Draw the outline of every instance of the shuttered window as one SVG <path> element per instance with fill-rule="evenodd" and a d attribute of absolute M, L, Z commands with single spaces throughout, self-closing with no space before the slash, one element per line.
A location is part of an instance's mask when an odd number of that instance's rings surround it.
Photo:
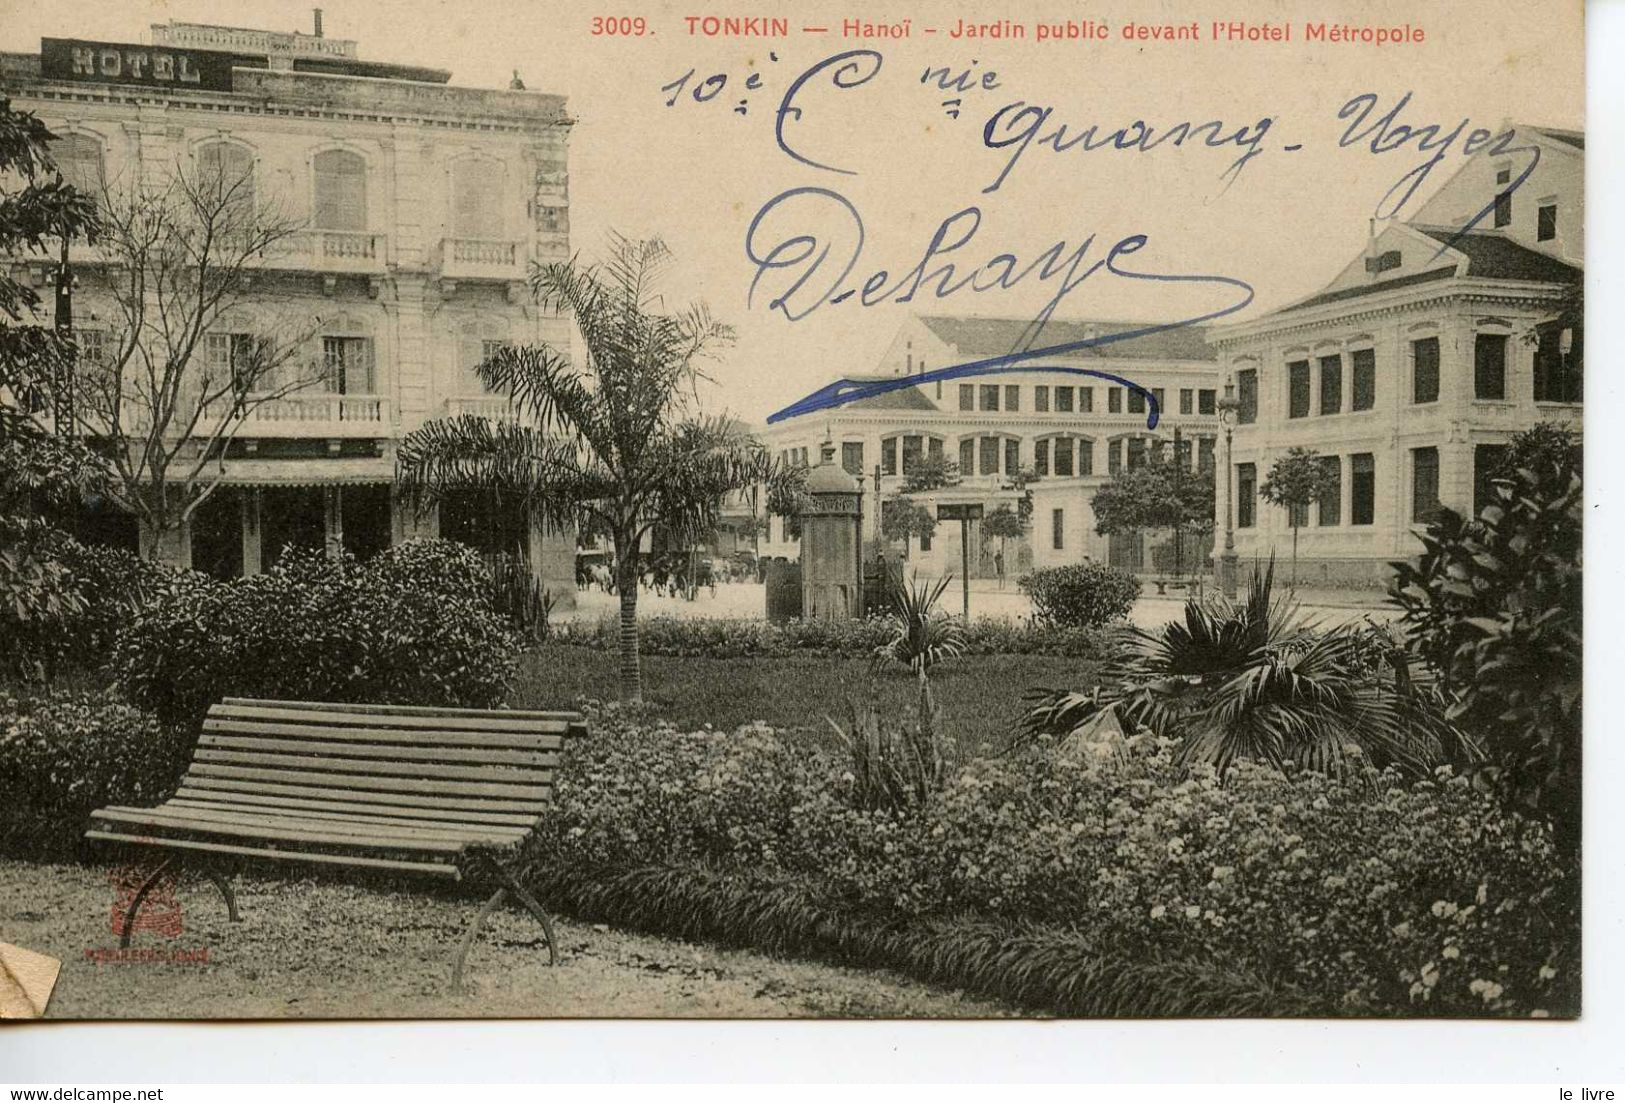
<path fill-rule="evenodd" d="M 318 230 L 359 231 L 367 229 L 366 188 L 366 167 L 364 159 L 357 154 L 343 150 L 328 150 L 317 154 L 314 159 L 315 202 L 313 223 Z"/>
<path fill-rule="evenodd" d="M 324 337 L 323 344 L 327 390 L 343 394 L 370 395 L 375 393 L 373 345 L 371 339 L 356 337 Z"/>
<path fill-rule="evenodd" d="M 1440 345 L 1438 337 L 1429 337 L 1412 342 L 1413 364 L 1413 403 L 1422 404 L 1437 401 L 1439 394 L 1440 370 Z"/>
<path fill-rule="evenodd" d="M 1311 387 L 1309 363 L 1305 361 L 1295 361 L 1287 365 L 1288 374 L 1289 400 L 1288 417 L 1293 419 L 1308 417 L 1310 410 L 1310 397 Z"/>
<path fill-rule="evenodd" d="M 1351 352 L 1352 384 L 1352 396 L 1351 409 L 1355 411 L 1369 410 L 1374 408 L 1376 383 L 1375 370 L 1375 355 L 1373 349 L 1360 349 Z"/>
<path fill-rule="evenodd" d="M 51 142 L 49 148 L 50 155 L 65 182 L 80 192 L 92 196 L 99 196 L 104 188 L 104 168 L 102 143 L 89 135 L 72 134 Z"/>
<path fill-rule="evenodd" d="M 218 195 L 223 205 L 240 214 L 245 219 L 252 215 L 256 204 L 253 156 L 247 149 L 229 142 L 217 141 L 204 146 L 198 151 L 199 184 L 210 194 Z"/>
<path fill-rule="evenodd" d="M 458 238 L 501 239 L 505 231 L 501 200 L 503 180 L 501 167 L 488 162 L 465 160 L 455 163 L 452 176 L 453 192 L 453 235 Z"/>

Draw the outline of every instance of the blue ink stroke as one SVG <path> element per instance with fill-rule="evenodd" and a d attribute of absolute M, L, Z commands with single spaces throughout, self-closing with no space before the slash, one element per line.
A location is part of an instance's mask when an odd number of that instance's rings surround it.
<path fill-rule="evenodd" d="M 810 167 L 845 175 L 857 175 L 856 171 L 821 163 L 801 154 L 788 143 L 785 136 L 785 122 L 787 118 L 800 121 L 804 110 L 791 104 L 804 84 L 828 68 L 834 67 L 832 82 L 837 88 L 846 89 L 860 86 L 875 78 L 883 64 L 883 56 L 877 50 L 855 49 L 830 56 L 809 68 L 788 87 L 777 110 L 775 122 L 775 139 L 780 149 L 794 160 Z M 874 66 L 865 73 L 862 62 L 872 60 Z"/>
<path fill-rule="evenodd" d="M 1205 282 L 1229 285 L 1246 292 L 1241 300 L 1216 311 L 1168 323 L 1152 324 L 1117 333 L 1034 349 L 1021 347 L 1021 341 L 1008 353 L 919 374 L 859 383 L 839 379 L 767 417 L 768 425 L 891 392 L 927 383 L 1018 372 L 1096 377 L 1145 395 L 1148 405 L 1147 428 L 1154 431 L 1160 419 L 1159 404 L 1150 390 L 1122 376 L 1098 370 L 1054 365 L 1027 365 L 1027 361 L 1089 349 L 1216 320 L 1245 309 L 1253 301 L 1254 289 L 1242 280 L 1216 275 L 1171 275 L 1130 272 L 1109 265 L 1114 274 L 1127 278 L 1169 282 Z M 1043 322 L 1038 319 L 1029 329 L 1028 345 L 1041 334 Z"/>

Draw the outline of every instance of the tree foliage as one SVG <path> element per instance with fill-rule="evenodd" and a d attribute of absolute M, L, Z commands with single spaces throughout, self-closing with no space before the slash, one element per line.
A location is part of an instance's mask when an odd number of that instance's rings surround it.
<path fill-rule="evenodd" d="M 886 539 L 896 542 L 906 542 L 912 538 L 929 538 L 936 532 L 937 520 L 930 510 L 907 498 L 899 497 L 885 500 L 882 506 L 881 533 Z"/>
<path fill-rule="evenodd" d="M 1329 494 L 1334 484 L 1330 473 L 1323 464 L 1321 455 L 1312 448 L 1295 446 L 1275 460 L 1258 490 L 1260 498 L 1286 509 L 1293 534 L 1293 585 L 1297 583 L 1298 536 L 1309 506 Z"/>
<path fill-rule="evenodd" d="M 904 492 L 910 494 L 927 493 L 931 491 L 956 485 L 962 480 L 962 472 L 958 463 L 940 454 L 927 454 L 918 457 L 904 475 Z"/>
<path fill-rule="evenodd" d="M 1210 531 L 1215 517 L 1214 475 L 1211 469 L 1195 472 L 1179 468 L 1174 461 L 1164 459 L 1124 468 L 1094 494 L 1091 501 L 1096 520 L 1096 531 L 1102 535 L 1166 528 L 1188 531 Z"/>
<path fill-rule="evenodd" d="M 1421 536 L 1425 551 L 1415 562 L 1398 562 L 1391 597 L 1404 611 L 1403 621 L 1417 650 L 1439 676 L 1453 699 L 1451 716 L 1481 738 L 1489 755 L 1482 772 L 1511 800 L 1552 820 L 1560 844 L 1572 852 L 1579 844 L 1582 698 L 1582 542 L 1583 500 L 1577 454 L 1559 435 L 1537 428 L 1520 435 L 1511 452 L 1529 462 L 1494 483 L 1494 499 L 1473 522 L 1445 508 Z"/>
<path fill-rule="evenodd" d="M 1021 538 L 1027 527 L 1027 520 L 1016 511 L 1012 509 L 1008 503 L 1002 503 L 983 517 L 982 530 L 985 536 L 1002 540 Z"/>
<path fill-rule="evenodd" d="M 702 415 L 697 408 L 698 361 L 733 336 L 699 304 L 667 313 L 658 287 L 673 255 L 660 240 L 635 241 L 612 234 L 606 259 L 594 265 L 575 260 L 536 266 L 530 283 L 541 309 L 562 311 L 573 319 L 583 341 L 584 363 L 573 363 L 568 346 L 546 344 L 498 349 L 475 370 L 489 391 L 507 394 L 518 417 L 509 421 L 466 416 L 429 422 L 403 439 L 397 457 L 403 485 L 430 503 L 460 490 L 487 489 L 508 496 L 548 524 L 567 528 L 584 513 L 603 527 L 614 543 L 621 616 L 621 696 L 629 701 L 642 699 L 636 617 L 642 538 L 657 524 L 672 532 L 695 533 L 714 529 L 724 495 L 782 477 L 759 444 L 732 419 Z"/>
<path fill-rule="evenodd" d="M 52 624 L 85 608 L 84 599 L 55 552 L 66 537 L 36 518 L 36 505 L 64 502 L 105 485 L 106 469 L 102 459 L 72 437 L 49 433 L 38 415 L 56 412 L 77 353 L 69 334 L 41 323 L 39 293 L 11 277 L 9 268 L 0 267 L 0 646 L 0 665 L 24 670 L 38 659 L 38 650 L 27 643 Z M 101 230 L 94 201 L 65 183 L 49 157 L 50 131 L 31 113 L 14 111 L 6 98 L 0 100 L 0 255 L 46 255 L 53 242 L 59 249 L 76 240 L 94 241 Z"/>

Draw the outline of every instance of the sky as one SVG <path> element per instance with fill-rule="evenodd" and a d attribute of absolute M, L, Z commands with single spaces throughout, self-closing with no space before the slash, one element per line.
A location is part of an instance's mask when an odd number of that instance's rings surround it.
<path fill-rule="evenodd" d="M 1315 292 L 1361 251 L 1386 192 L 1427 158 L 1411 145 L 1380 153 L 1344 137 L 1339 111 L 1356 95 L 1375 95 L 1374 119 L 1411 93 L 1397 122 L 1497 128 L 1505 121 L 1583 128 L 1582 5 L 1574 0 L 1517 5 L 1489 2 L 1125 2 L 1097 6 L 1010 0 L 1004 4 L 767 2 L 722 9 L 651 0 L 622 6 L 538 0 L 325 0 L 325 34 L 359 41 L 360 57 L 449 68 L 454 84 L 503 88 L 516 69 L 530 88 L 568 96 L 572 246 L 591 258 L 610 233 L 664 237 L 677 255 L 665 286 L 673 307 L 701 300 L 739 336 L 707 364 L 706 404 L 758 421 L 841 374 L 872 371 L 903 320 L 915 313 L 1126 320 L 1175 321 L 1230 308 L 1252 294 L 1236 321 Z M 312 5 L 282 0 L 0 0 L 0 50 L 36 51 L 42 36 L 145 42 L 149 24 L 170 19 L 309 32 Z M 1158 136 L 1177 124 L 1219 122 L 1218 133 L 1257 141 L 1057 152 L 1039 143 L 1064 123 L 1069 139 L 1095 124 L 1099 138 L 1139 120 Z M 1303 43 L 1305 22 L 1422 28 L 1422 44 Z M 710 38 L 689 33 L 686 16 L 786 17 L 789 38 Z M 957 265 L 899 303 L 943 220 L 975 208 L 950 224 L 944 242 L 965 242 L 928 266 Z M 1293 42 L 1213 42 L 1210 24 L 1217 18 L 1293 29 Z M 781 123 L 779 104 L 800 75 L 838 52 L 864 49 L 847 87 L 836 87 L 828 67 L 805 80 Z M 1026 39 L 950 38 L 959 21 L 1005 19 L 1028 29 Z M 1201 41 L 1124 40 L 1124 27 L 1196 21 Z M 1038 25 L 1105 23 L 1107 40 L 1036 41 Z M 908 24 L 908 38 L 843 38 L 846 18 Z M 1415 211 L 1463 159 L 1458 138 L 1404 209 Z M 593 35 L 593 16 L 641 16 L 644 35 Z M 1086 271 L 1117 248 L 1118 271 L 1210 279 L 1152 280 Z M 923 74 L 941 67 L 971 76 L 948 90 Z M 1036 114 L 1043 122 L 995 189 Z M 1002 109 L 993 139 L 1012 143 L 989 149 L 983 127 Z M 843 302 L 821 301 L 825 291 L 853 290 Z M 1061 259 L 1042 280 L 1045 256 Z"/>

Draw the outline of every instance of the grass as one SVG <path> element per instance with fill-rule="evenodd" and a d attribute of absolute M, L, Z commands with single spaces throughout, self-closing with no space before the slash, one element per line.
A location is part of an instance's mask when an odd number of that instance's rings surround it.
<path fill-rule="evenodd" d="M 898 713 L 917 699 L 913 675 L 900 667 L 875 674 L 867 658 L 784 656 L 720 659 L 696 657 L 643 656 L 642 663 L 645 698 L 661 716 L 688 730 L 709 724 L 722 731 L 759 720 L 781 729 L 823 737 L 831 735 L 825 716 L 845 721 L 848 700 L 862 700 L 873 686 L 883 706 Z M 931 683 L 947 729 L 968 750 L 997 749 L 1024 709 L 1021 699 L 1035 688 L 1081 687 L 1094 683 L 1099 668 L 1085 660 L 1047 656 L 1005 655 L 960 658 L 933 669 Z M 524 658 L 508 703 L 517 708 L 561 707 L 581 697 L 615 700 L 618 694 L 618 656 L 612 651 L 548 643 Z"/>

